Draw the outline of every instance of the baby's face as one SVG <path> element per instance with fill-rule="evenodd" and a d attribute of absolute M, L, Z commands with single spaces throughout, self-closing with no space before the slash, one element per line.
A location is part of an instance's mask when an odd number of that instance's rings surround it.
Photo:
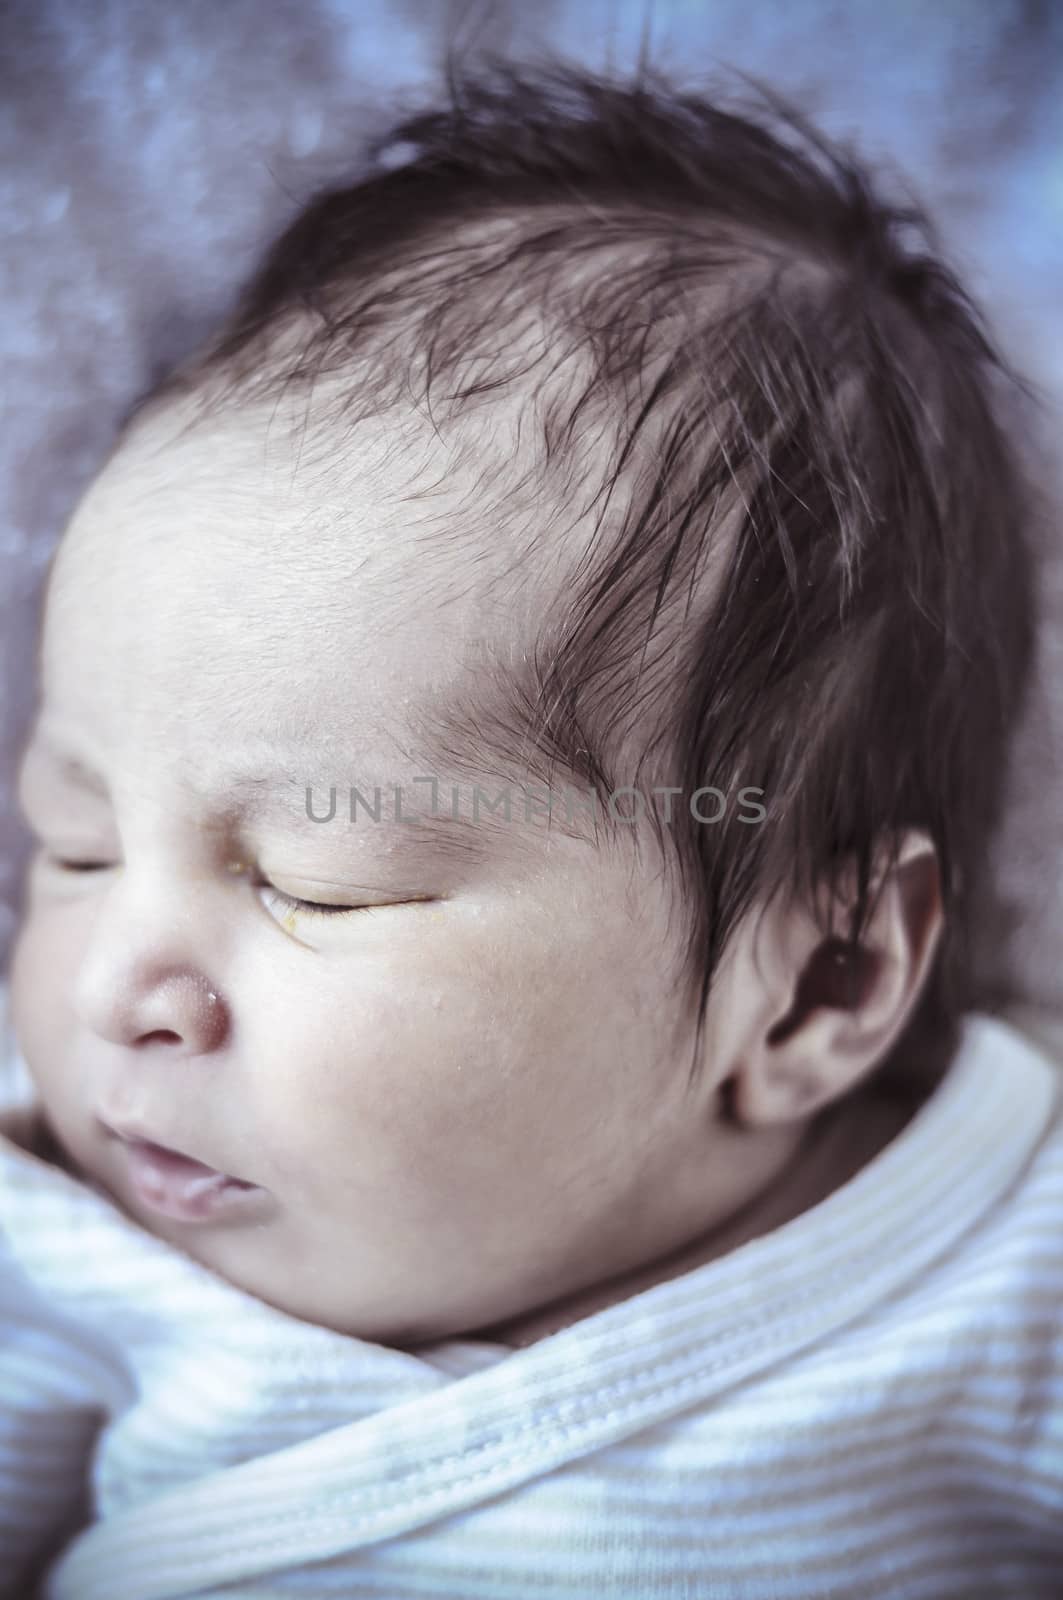
<path fill-rule="evenodd" d="M 409 457 L 357 439 L 342 444 L 343 477 L 271 422 L 271 407 L 208 422 L 179 438 L 177 410 L 142 425 L 106 468 L 76 513 L 52 572 L 42 646 L 42 707 L 20 776 L 23 807 L 40 839 L 11 975 L 15 1029 L 54 1130 L 77 1164 L 142 1224 L 243 1288 L 297 1316 L 383 1343 L 412 1343 L 489 1325 L 668 1252 L 730 1208 L 738 1166 L 714 1117 L 728 1050 L 710 1007 L 708 1046 L 720 1059 L 692 1097 L 687 1087 L 694 1012 L 677 1013 L 675 909 L 653 855 L 571 836 L 519 811 L 461 832 L 441 817 L 434 833 L 394 822 L 389 786 L 402 784 L 407 813 L 429 811 L 430 791 L 412 778 L 436 773 L 446 814 L 448 773 L 413 749 L 412 712 L 455 694 L 474 645 L 506 643 L 528 626 L 526 611 L 485 606 L 483 581 L 514 559 L 503 529 L 474 549 L 466 539 L 440 605 L 437 573 L 412 532 Z M 118 1124 L 254 1186 L 198 1221 L 159 1214 L 135 1188 L 128 1146 L 104 1125 Z M 426 424 L 417 471 L 440 495 L 449 457 Z M 349 785 L 385 795 L 380 823 L 347 808 Z M 281 894 L 356 909 L 331 916 L 288 910 Z M 484 768 L 481 786 L 492 798 L 521 775 Z M 333 821 L 309 820 L 306 787 L 323 815 L 331 783 L 338 787 Z M 471 783 L 464 782 L 460 812 L 471 817 Z"/>

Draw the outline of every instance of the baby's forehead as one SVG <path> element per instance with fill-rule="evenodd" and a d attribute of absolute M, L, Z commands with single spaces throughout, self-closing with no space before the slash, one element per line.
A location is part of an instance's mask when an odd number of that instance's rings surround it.
<path fill-rule="evenodd" d="M 492 407 L 492 427 L 436 429 L 413 409 L 348 425 L 317 396 L 317 406 L 238 405 L 207 411 L 190 400 L 149 415 L 132 430 L 80 507 L 56 566 L 48 606 L 53 659 L 70 658 L 70 631 L 85 632 L 84 593 L 91 583 L 97 626 L 102 605 L 123 633 L 125 651 L 173 702 L 186 696 L 188 678 L 205 676 L 235 704 L 269 699 L 271 675 L 281 679 L 293 722 L 305 714 L 342 727 L 346 701 L 373 715 L 379 750 L 407 743 L 425 758 L 480 772 L 486 759 L 535 754 L 524 741 L 519 708 L 534 700 L 534 671 L 563 601 L 565 554 L 561 521 L 520 484 L 516 415 L 503 404 Z"/>

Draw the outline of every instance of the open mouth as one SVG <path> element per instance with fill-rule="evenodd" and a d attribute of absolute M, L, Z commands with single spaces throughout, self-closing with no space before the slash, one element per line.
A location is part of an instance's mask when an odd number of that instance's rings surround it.
<path fill-rule="evenodd" d="M 122 1143 L 126 1156 L 126 1165 L 133 1192 L 144 1205 L 158 1213 L 182 1221 L 202 1221 L 217 1215 L 221 1210 L 249 1196 L 265 1193 L 260 1187 L 235 1178 L 163 1146 L 141 1139 L 123 1138 Z"/>

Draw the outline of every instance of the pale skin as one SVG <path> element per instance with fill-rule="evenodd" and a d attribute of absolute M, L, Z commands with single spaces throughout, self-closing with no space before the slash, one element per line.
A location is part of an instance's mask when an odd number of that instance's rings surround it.
<path fill-rule="evenodd" d="M 475 576 L 507 558 L 496 546 L 442 609 L 432 603 L 415 540 L 405 532 L 402 499 L 417 471 L 440 483 L 448 449 L 425 425 L 420 459 L 346 442 L 343 489 L 270 423 L 271 409 L 237 408 L 178 437 L 174 409 L 142 426 L 110 461 L 75 513 L 51 572 L 42 640 L 40 714 L 21 769 L 21 804 L 39 839 L 10 977 L 14 1025 L 51 1129 L 73 1167 L 94 1177 L 135 1220 L 245 1290 L 306 1321 L 400 1348 L 466 1333 L 522 1346 L 718 1255 L 813 1205 L 883 1147 L 904 1119 L 873 1094 L 850 1096 L 839 1129 L 816 1161 L 803 1157 L 812 1116 L 864 1081 L 902 1031 L 925 980 L 942 927 L 932 844 L 914 831 L 884 884 L 867 938 L 870 979 L 858 1006 L 815 1005 L 779 1043 L 771 1041 L 824 937 L 809 910 L 769 906 L 738 928 L 711 995 L 699 1080 L 688 1090 L 695 1010 L 676 1006 L 677 924 L 664 877 L 631 854 L 534 825 L 490 828 L 466 856 L 376 825 L 307 822 L 304 784 L 403 781 L 426 768 L 409 758 L 405 710 L 453 688 L 467 644 L 486 627 Z M 156 1141 L 262 1188 L 243 1220 L 196 1226 L 146 1213 L 131 1194 L 122 1145 L 102 1131 L 98 1118 L 136 1120 Z M 272 887 L 291 896 L 359 909 L 325 919 L 279 907 Z M 529 624 L 522 604 L 488 615 L 501 638 Z M 61 755 L 77 757 L 98 775 L 100 794 L 62 770 Z M 236 775 L 267 777 L 257 816 Z M 720 1114 L 730 1083 L 739 1126 Z"/>

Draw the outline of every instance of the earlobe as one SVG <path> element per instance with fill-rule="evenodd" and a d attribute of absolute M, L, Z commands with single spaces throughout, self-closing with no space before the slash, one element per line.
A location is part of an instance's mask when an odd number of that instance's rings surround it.
<path fill-rule="evenodd" d="M 880 880 L 863 938 L 856 946 L 834 937 L 825 937 L 810 913 L 799 907 L 769 909 L 762 918 L 769 946 L 761 1024 L 748 1038 L 728 1093 L 736 1122 L 749 1128 L 803 1120 L 849 1091 L 884 1059 L 910 1019 L 929 972 L 943 926 L 937 853 L 927 835 L 913 829 Z M 847 906 L 835 925 L 845 925 Z"/>

